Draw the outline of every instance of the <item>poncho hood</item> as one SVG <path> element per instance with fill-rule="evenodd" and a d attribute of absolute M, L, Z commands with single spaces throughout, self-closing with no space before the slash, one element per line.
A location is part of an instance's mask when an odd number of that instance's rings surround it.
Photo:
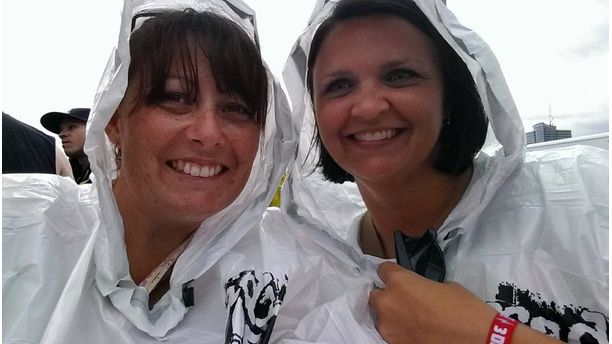
<path fill-rule="evenodd" d="M 110 57 L 96 94 L 87 128 L 85 151 L 89 157 L 94 177 L 92 191 L 98 195 L 101 221 L 96 225 L 75 272 L 90 269 L 88 255 L 92 255 L 96 286 L 104 296 L 108 296 L 117 309 L 137 327 L 153 336 L 163 336 L 182 319 L 187 309 L 183 302 L 182 287 L 192 280 L 196 279 L 209 269 L 257 223 L 269 203 L 284 172 L 294 153 L 297 140 L 297 128 L 289 116 L 289 108 L 283 92 L 269 71 L 269 108 L 259 148 L 247 183 L 237 199 L 226 208 L 204 221 L 194 235 L 190 243 L 176 263 L 170 282 L 170 290 L 150 313 L 143 302 L 137 302 L 139 290 L 130 276 L 124 238 L 122 221 L 112 191 L 112 181 L 116 174 L 116 167 L 111 145 L 105 129 L 123 97 L 127 88 L 130 59 L 129 47 L 132 19 L 138 13 L 190 9 L 198 11 L 212 11 L 237 23 L 246 31 L 253 41 L 257 42 L 255 14 L 246 4 L 239 0 L 212 1 L 200 0 L 159 1 L 143 0 L 127 0 L 124 5 L 118 42 Z M 75 283 L 75 289 L 80 281 L 72 278 L 69 283 Z"/>
<path fill-rule="evenodd" d="M 296 163 L 284 189 L 283 206 L 291 214 L 306 218 L 315 223 L 320 223 L 346 239 L 348 229 L 364 211 L 364 204 L 354 183 L 335 184 L 324 181 L 320 169 L 314 169 L 319 155 L 311 148 L 315 121 L 311 101 L 306 87 L 307 59 L 312 39 L 321 23 L 329 16 L 337 1 L 319 0 L 316 5 L 307 28 L 298 39 L 286 64 L 283 75 L 292 105 L 294 121 L 302 123 L 300 140 Z M 474 80 L 489 122 L 489 128 L 483 151 L 479 155 L 498 155 L 500 162 L 494 168 L 486 171 L 488 184 L 477 192 L 467 193 L 464 197 L 472 198 L 471 209 L 465 211 L 465 216 L 477 216 L 507 177 L 519 164 L 526 152 L 523 126 L 518 112 L 497 60 L 488 45 L 473 31 L 462 25 L 441 0 L 414 0 L 416 4 L 450 46 L 456 51 L 468 68 Z M 343 216 L 337 216 L 337 211 L 328 208 L 333 204 L 340 208 Z M 460 205 L 453 211 L 463 212 Z M 473 208 L 473 204 L 478 204 L 478 208 Z"/>
<path fill-rule="evenodd" d="M 585 338 L 600 343 L 607 343 L 609 286 L 608 251 L 608 152 L 594 147 L 577 146 L 526 153 L 525 137 L 520 117 L 495 56 L 485 42 L 475 33 L 461 24 L 441 0 L 413 0 L 441 35 L 466 64 L 474 80 L 489 122 L 489 128 L 483 149 L 476 155 L 471 181 L 459 202 L 438 229 L 437 241 L 444 254 L 446 273 L 445 280 L 459 283 L 502 314 L 515 318 L 537 330 L 570 343 L 581 343 Z M 367 209 L 354 182 L 336 184 L 324 180 L 321 170 L 315 169 L 318 155 L 311 143 L 315 121 L 310 98 L 305 86 L 307 60 L 312 39 L 318 27 L 329 15 L 336 1 L 317 1 L 317 5 L 307 28 L 295 44 L 284 71 L 284 78 L 293 108 L 294 120 L 302 123 L 297 159 L 283 190 L 282 207 L 295 218 L 347 243 L 366 259 L 381 260 L 362 253 L 359 240 L 360 220 Z"/>

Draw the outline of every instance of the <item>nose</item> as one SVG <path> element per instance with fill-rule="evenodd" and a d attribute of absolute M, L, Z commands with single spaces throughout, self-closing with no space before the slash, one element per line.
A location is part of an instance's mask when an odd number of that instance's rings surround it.
<path fill-rule="evenodd" d="M 193 116 L 186 130 L 187 138 L 192 141 L 208 146 L 217 146 L 222 144 L 225 140 L 225 136 L 222 124 L 220 120 L 218 111 L 213 109 L 206 109 L 208 110 L 203 110 L 199 113 Z"/>
<path fill-rule="evenodd" d="M 355 117 L 359 117 L 365 120 L 373 120 L 390 109 L 390 104 L 383 91 L 378 87 L 362 87 L 356 98 L 355 102 L 351 108 L 351 115 Z"/>
<path fill-rule="evenodd" d="M 61 129 L 58 135 L 59 135 L 60 138 L 63 138 L 67 136 L 67 130 L 65 129 Z"/>

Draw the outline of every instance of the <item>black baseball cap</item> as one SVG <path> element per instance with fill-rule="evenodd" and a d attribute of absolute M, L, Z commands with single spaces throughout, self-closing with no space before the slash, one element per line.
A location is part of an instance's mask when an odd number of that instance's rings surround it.
<path fill-rule="evenodd" d="M 43 127 L 48 130 L 54 133 L 59 134 L 60 131 L 59 126 L 62 120 L 69 118 L 72 118 L 87 122 L 90 112 L 90 108 L 73 108 L 66 112 L 51 112 L 47 113 L 41 117 L 40 121 Z"/>

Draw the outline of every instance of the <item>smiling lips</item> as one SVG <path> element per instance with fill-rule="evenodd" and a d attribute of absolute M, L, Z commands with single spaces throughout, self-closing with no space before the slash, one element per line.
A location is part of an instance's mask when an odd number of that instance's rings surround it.
<path fill-rule="evenodd" d="M 219 174 L 223 170 L 223 166 L 218 164 L 202 166 L 192 162 L 188 162 L 181 160 L 175 160 L 171 162 L 171 166 L 177 171 L 196 177 L 212 177 Z"/>
<path fill-rule="evenodd" d="M 372 132 L 367 132 L 357 133 L 350 136 L 357 141 L 370 142 L 386 140 L 398 135 L 399 131 L 398 129 L 386 129 L 388 130 L 383 130 Z"/>

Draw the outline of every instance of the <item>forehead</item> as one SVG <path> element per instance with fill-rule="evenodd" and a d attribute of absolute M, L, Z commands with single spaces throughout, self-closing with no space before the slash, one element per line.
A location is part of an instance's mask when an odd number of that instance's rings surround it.
<path fill-rule="evenodd" d="M 352 61 L 367 60 L 363 57 L 375 55 L 379 57 L 406 59 L 417 62 L 430 63 L 435 60 L 435 50 L 431 39 L 413 24 L 402 17 L 391 15 L 374 15 L 376 16 L 358 17 L 342 21 L 333 26 L 323 41 L 319 54 L 319 58 L 333 64 L 342 64 L 348 60 Z"/>

